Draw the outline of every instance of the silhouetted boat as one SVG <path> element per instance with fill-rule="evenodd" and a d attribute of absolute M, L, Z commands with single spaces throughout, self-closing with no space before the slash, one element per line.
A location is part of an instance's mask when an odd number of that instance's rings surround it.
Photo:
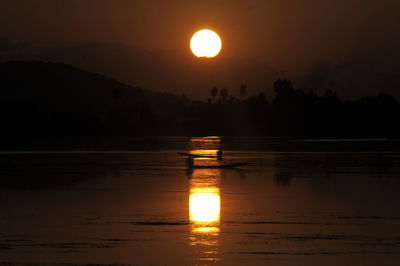
<path fill-rule="evenodd" d="M 218 156 L 214 155 L 202 155 L 187 153 L 179 152 L 177 153 L 181 156 L 186 156 L 194 158 L 215 158 Z"/>
<path fill-rule="evenodd" d="M 227 169 L 239 167 L 248 165 L 248 163 L 232 163 L 230 164 L 211 165 L 195 165 L 188 168 L 197 169 L 219 169 L 217 168 Z"/>

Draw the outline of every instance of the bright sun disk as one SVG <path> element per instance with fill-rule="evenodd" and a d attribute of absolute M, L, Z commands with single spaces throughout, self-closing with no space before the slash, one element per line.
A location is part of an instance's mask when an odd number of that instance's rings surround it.
<path fill-rule="evenodd" d="M 190 46 L 192 51 L 195 56 L 200 57 L 205 57 L 209 58 L 217 56 L 221 50 L 222 44 L 221 40 L 217 33 L 211 30 L 205 29 L 204 29 L 195 33 L 192 37 L 190 42 Z"/>

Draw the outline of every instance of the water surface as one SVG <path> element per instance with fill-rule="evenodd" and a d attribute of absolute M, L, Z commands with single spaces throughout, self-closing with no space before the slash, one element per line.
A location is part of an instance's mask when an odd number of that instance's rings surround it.
<path fill-rule="evenodd" d="M 52 150 L 40 151 L 5 151 L 0 153 L 0 264 L 26 265 L 37 264 L 116 264 L 163 265 L 167 264 L 284 265 L 400 265 L 400 155 L 387 140 L 344 141 L 340 140 L 319 141 L 295 141 L 293 145 L 287 140 L 261 139 L 239 138 L 222 139 L 215 138 L 158 138 L 123 149 Z M 246 162 L 251 164 L 239 169 L 185 169 L 183 158 L 176 151 L 186 151 L 213 155 L 221 146 L 224 150 L 224 162 Z M 196 164 L 218 164 L 214 159 L 197 159 Z"/>

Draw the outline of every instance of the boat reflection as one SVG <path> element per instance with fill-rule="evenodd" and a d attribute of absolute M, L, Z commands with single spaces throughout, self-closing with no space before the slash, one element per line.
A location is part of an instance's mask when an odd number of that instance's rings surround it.
<path fill-rule="evenodd" d="M 220 183 L 220 179 L 221 173 L 219 169 L 197 169 L 191 172 L 190 179 L 189 208 L 189 219 L 191 223 L 191 230 L 189 240 L 189 245 L 196 247 L 194 251 L 195 260 L 218 260 L 218 252 L 220 228 L 221 206 Z"/>

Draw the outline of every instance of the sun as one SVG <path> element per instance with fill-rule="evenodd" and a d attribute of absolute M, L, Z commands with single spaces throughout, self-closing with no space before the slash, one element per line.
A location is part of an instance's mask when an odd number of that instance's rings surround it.
<path fill-rule="evenodd" d="M 218 34 L 215 32 L 206 28 L 195 33 L 192 37 L 190 42 L 190 46 L 192 51 L 195 56 L 200 57 L 205 57 L 209 58 L 217 56 L 221 50 L 222 46 L 222 43 L 220 38 Z"/>

